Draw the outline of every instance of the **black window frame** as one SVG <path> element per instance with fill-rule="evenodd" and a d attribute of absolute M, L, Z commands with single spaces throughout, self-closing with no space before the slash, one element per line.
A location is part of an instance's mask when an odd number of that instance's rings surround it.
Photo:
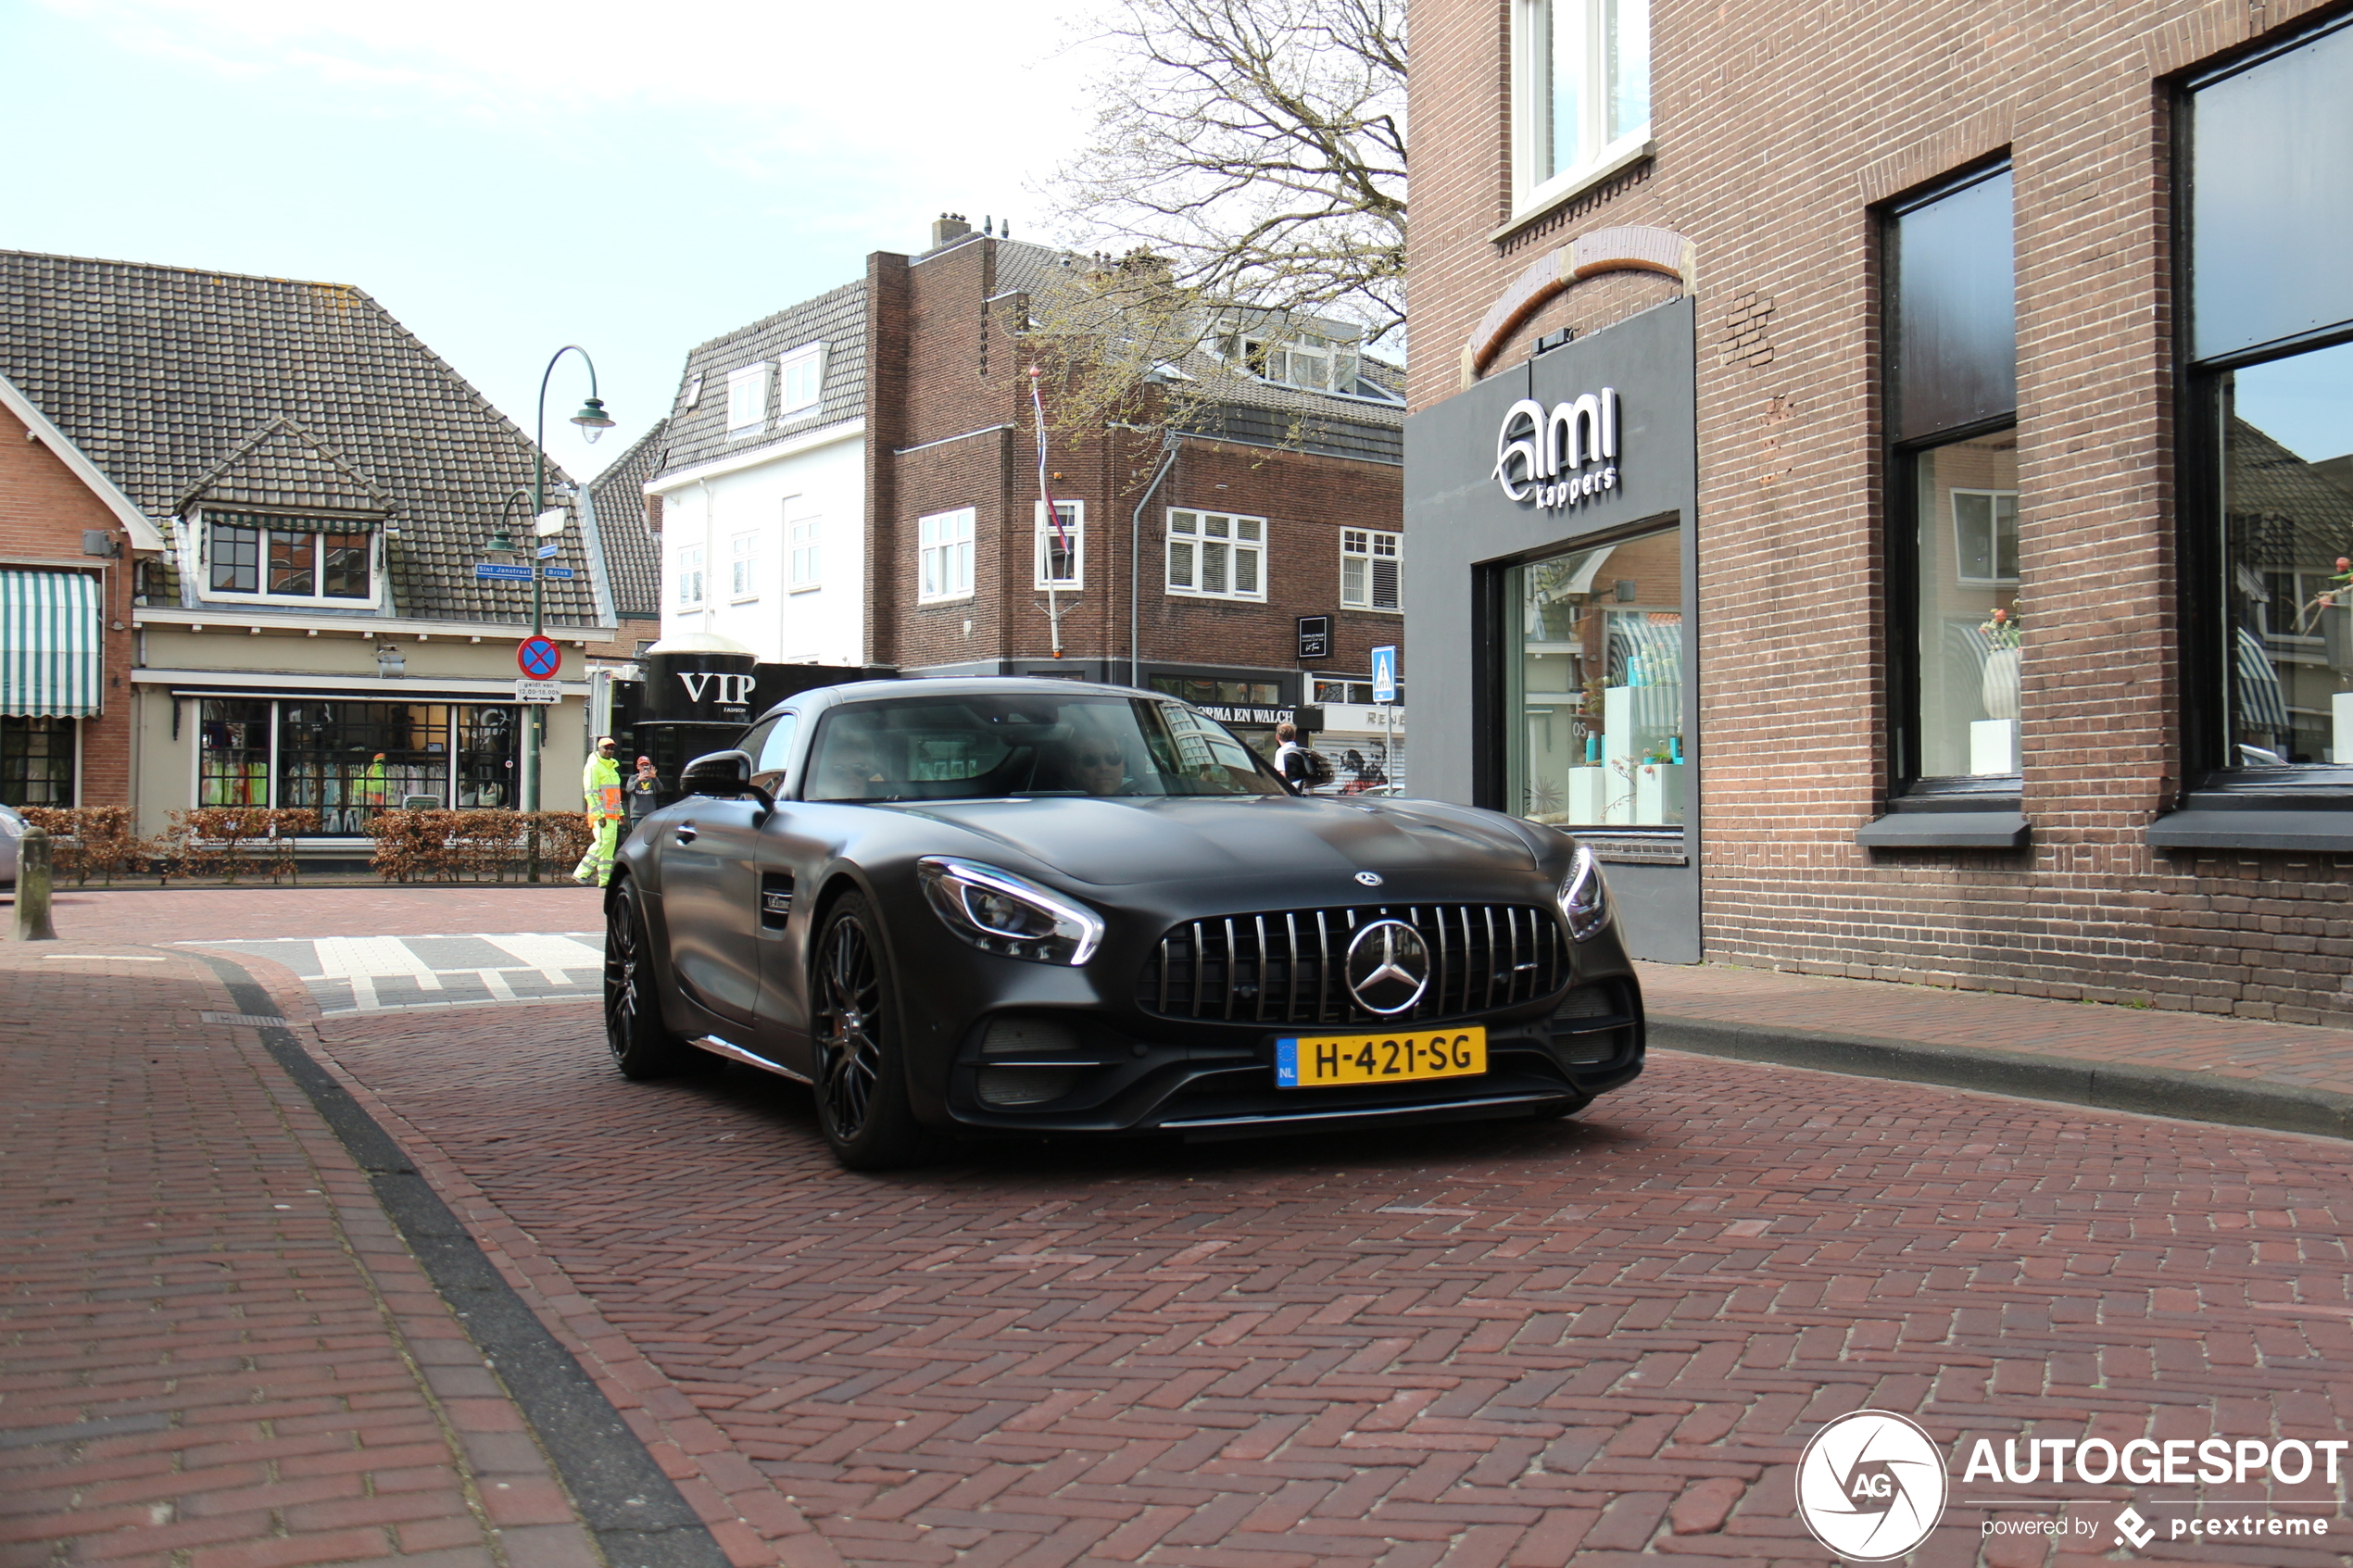
<path fill-rule="evenodd" d="M 1883 618 L 1879 630 L 1882 664 L 1888 809 L 2019 809 L 2023 794 L 2023 774 L 1930 775 L 1921 771 L 1925 746 L 1921 691 L 1919 478 L 1920 458 L 1931 451 L 2020 427 L 2017 408 L 1910 436 L 1902 433 L 1900 342 L 1902 301 L 1898 277 L 1896 231 L 1903 217 L 2007 174 L 2013 179 L 2012 257 L 2015 262 L 2015 164 L 2007 147 L 1878 207 L 1873 227 L 1880 300 L 1878 338 L 1882 369 L 1881 469 L 1883 527 L 1881 547 Z"/>
<path fill-rule="evenodd" d="M 2304 822 L 2300 847 L 2353 849 L 2353 767 L 2333 764 L 2292 764 L 2257 770 L 2232 765 L 2230 673 L 2231 621 L 2228 608 L 2222 383 L 2226 375 L 2353 342 L 2353 318 L 2202 359 L 2196 357 L 2196 102 L 2198 92 L 2353 27 L 2353 13 L 2341 13 L 2178 78 L 2171 97 L 2171 153 L 2174 172 L 2171 233 L 2172 243 L 2174 473 L 2178 506 L 2175 539 L 2179 689 L 2176 740 L 2181 748 L 2181 806 L 2193 811 L 2265 809 L 2347 814 L 2340 823 Z M 2216 835 L 2202 822 L 2152 837 L 2166 847 L 2208 847 Z M 2333 833 L 2346 840 L 2339 846 L 2317 842 Z"/>

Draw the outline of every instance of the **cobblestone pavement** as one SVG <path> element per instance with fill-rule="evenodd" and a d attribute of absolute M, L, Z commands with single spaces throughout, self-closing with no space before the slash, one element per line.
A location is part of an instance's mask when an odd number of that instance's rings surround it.
<path fill-rule="evenodd" d="M 2059 1001 L 1919 985 L 1709 965 L 1642 964 L 1644 1000 L 1652 1014 L 1763 1027 L 1779 1026 L 2020 1052 L 2085 1061 L 2178 1069 L 2221 1078 L 2353 1093 L 2353 1030 L 2145 1008 Z"/>
<path fill-rule="evenodd" d="M 1825 1562 L 1794 1518 L 1793 1468 L 1806 1437 L 1830 1416 L 1866 1406 L 1916 1414 L 1938 1439 L 2337 1437 L 2353 1401 L 2352 1152 L 2346 1146 L 1661 1052 L 1643 1079 L 1573 1122 L 1176 1149 L 1000 1147 L 886 1179 L 838 1172 L 814 1135 L 806 1092 L 740 1070 L 661 1085 L 628 1085 L 605 1064 L 593 1008 L 555 1005 L 322 1020 L 320 1044 L 597 1373 L 739 1562 L 1010 1563 L 1505 1565 Z M 2026 1565 L 2054 1551 L 2041 1537 L 1980 1537 L 1987 1518 L 2081 1518 L 2096 1557 L 2127 1501 L 2158 1527 L 2150 1560 L 2337 1563 L 2338 1550 L 2169 1540 L 2173 1519 L 2300 1503 L 2352 1529 L 2318 1479 L 2263 1502 L 2263 1486 L 1965 1487 L 1916 1563 Z"/>
<path fill-rule="evenodd" d="M 401 1562 L 410 1568 L 555 1568 L 596 1561 L 569 1501 L 492 1375 L 378 1207 L 366 1177 L 248 1028 L 220 1021 L 234 1007 L 215 974 L 192 955 L 132 944 L 0 944 L 0 1565 L 122 1564 L 148 1568 L 293 1568 L 293 1564 Z"/>

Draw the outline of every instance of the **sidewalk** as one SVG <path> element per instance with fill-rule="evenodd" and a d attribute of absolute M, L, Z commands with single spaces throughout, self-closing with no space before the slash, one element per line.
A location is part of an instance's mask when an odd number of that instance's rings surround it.
<path fill-rule="evenodd" d="M 2353 1031 L 1713 965 L 1681 966 L 1640 964 L 1653 1047 L 2214 1123 L 2353 1139 Z"/>
<path fill-rule="evenodd" d="M 491 1369 L 480 1324 L 459 1321 L 441 1269 L 423 1265 L 383 1201 L 386 1173 L 367 1169 L 266 1042 L 290 1039 L 258 986 L 224 984 L 218 961 L 163 947 L 70 942 L 0 945 L 0 1065 L 8 1096 L 0 1150 L 0 1564 L 170 1564 L 176 1568 L 283 1568 L 324 1562 L 433 1568 L 563 1568 L 606 1562 L 615 1537 L 585 1522 L 510 1389 L 513 1372 Z M 488 1290 L 467 1303 L 480 1319 Z"/>

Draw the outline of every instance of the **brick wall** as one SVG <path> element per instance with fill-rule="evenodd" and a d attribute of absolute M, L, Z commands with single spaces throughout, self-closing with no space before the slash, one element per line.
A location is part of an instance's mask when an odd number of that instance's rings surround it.
<path fill-rule="evenodd" d="M 114 805 L 130 803 L 132 633 L 128 631 L 133 562 L 116 517 L 46 445 L 29 438 L 25 425 L 6 409 L 0 409 L 0 566 L 49 561 L 101 564 L 82 552 L 83 530 L 106 530 L 121 543 L 123 554 L 104 563 L 102 574 L 105 685 L 101 716 L 82 721 L 81 805 Z"/>
<path fill-rule="evenodd" d="M 1697 256 L 1700 622 L 1705 781 L 1704 944 L 1713 960 L 2307 1021 L 2352 1011 L 2353 899 L 2342 858 L 2267 854 L 2157 855 L 2142 834 L 2183 785 L 2174 624 L 2169 131 L 2164 78 L 2322 10 L 2305 0 L 2262 6 L 2145 0 L 2094 8 L 1936 0 L 1818 6 L 1659 0 L 1653 11 L 1655 157 L 1531 235 L 1491 238 L 1507 217 L 1506 8 L 1501 0 L 1427 0 L 1415 7 L 1412 400 L 1424 408 L 1458 389 L 1460 346 L 1494 299 L 1542 252 L 1604 225 L 1661 224 L 1693 241 Z M 2022 591 L 2032 610 L 2024 680 L 2024 789 L 2034 847 L 2018 853 L 1863 850 L 1853 839 L 1887 794 L 1880 398 L 1872 206 L 2007 150 L 2016 165 Z M 1658 279 L 1604 274 L 1538 311 L 1493 363 L 1515 364 L 1536 335 L 1565 324 L 1589 332 L 1676 289 Z"/>
<path fill-rule="evenodd" d="M 1049 659 L 1054 636 L 1034 565 L 1038 458 L 1017 299 L 986 305 L 997 292 L 994 240 L 979 235 L 919 260 L 881 254 L 870 260 L 869 517 L 873 523 L 874 660 L 915 669 L 990 660 Z M 1336 656 L 1318 667 L 1364 673 L 1373 644 L 1399 641 L 1396 616 L 1339 610 L 1340 527 L 1401 530 L 1402 488 L 1395 466 L 1189 438 L 1145 514 L 1140 535 L 1139 627 L 1143 660 L 1296 669 L 1296 615 L 1335 614 Z M 1162 463 L 1158 435 L 1118 429 L 1050 437 L 1053 495 L 1084 504 L 1085 586 L 1061 598 L 1063 656 L 1072 659 L 1126 659 L 1129 651 L 1130 531 L 1138 504 Z M 1262 603 L 1173 596 L 1163 592 L 1166 508 L 1188 506 L 1267 518 L 1268 600 Z M 974 596 L 933 605 L 919 603 L 918 519 L 966 506 L 975 511 Z"/>

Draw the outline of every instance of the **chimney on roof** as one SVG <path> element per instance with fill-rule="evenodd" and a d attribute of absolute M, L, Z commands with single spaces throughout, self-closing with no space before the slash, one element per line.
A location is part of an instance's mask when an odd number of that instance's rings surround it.
<path fill-rule="evenodd" d="M 943 212 L 931 227 L 932 247 L 936 249 L 974 232 L 963 215 Z"/>

